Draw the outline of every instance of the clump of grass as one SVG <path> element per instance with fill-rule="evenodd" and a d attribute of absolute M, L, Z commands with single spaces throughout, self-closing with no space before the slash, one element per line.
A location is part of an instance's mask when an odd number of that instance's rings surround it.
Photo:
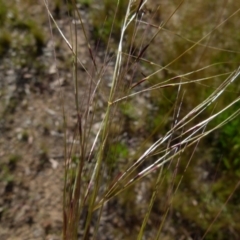
<path fill-rule="evenodd" d="M 109 0 L 104 0 L 102 5 L 97 5 L 97 9 L 93 9 L 92 14 L 92 18 L 93 36 L 96 40 L 97 41 L 102 40 L 106 45 L 109 37 L 111 34 L 113 38 L 118 39 L 119 39 L 121 30 L 121 26 L 125 16 L 125 10 L 127 6 L 128 2 L 127 0 L 120 1 L 118 5 L 118 9 L 116 13 L 116 8 L 113 3 Z"/>
<path fill-rule="evenodd" d="M 0 171 L 1 175 L 0 179 L 5 185 L 5 192 L 10 192 L 13 190 L 14 184 L 14 176 L 13 172 L 16 168 L 17 164 L 22 157 L 20 157 L 22 156 L 17 154 L 13 154 L 9 156 L 8 161 L 7 163 L 2 163 L 1 165 L 1 169 Z"/>
<path fill-rule="evenodd" d="M 1 0 L 0 3 L 0 25 L 3 26 L 6 20 L 7 16 L 7 7 L 5 3 Z"/>
<path fill-rule="evenodd" d="M 83 6 L 87 8 L 91 6 L 92 2 L 92 0 L 78 0 L 79 3 Z"/>
<path fill-rule="evenodd" d="M 140 1 L 136 2 L 131 0 L 122 8 L 122 1 L 117 1 L 115 10 L 111 14 L 118 24 L 117 14 L 122 15 L 121 26 L 105 25 L 109 35 L 115 30 L 118 32 L 118 43 L 114 57 L 110 57 L 108 43 L 101 64 L 98 64 L 90 41 L 87 36 L 80 12 L 73 1 L 72 17 L 79 18 L 91 62 L 90 66 L 84 65 L 78 55 L 77 43 L 78 37 L 78 27 L 74 25 L 72 31 L 73 43 L 69 42 L 58 26 L 45 2 L 48 14 L 56 26 L 72 53 L 74 61 L 73 68 L 73 80 L 77 120 L 77 127 L 73 138 L 79 141 L 78 149 L 72 145 L 68 148 L 66 138 L 65 149 L 65 177 L 63 201 L 63 239 L 77 239 L 79 218 L 87 207 L 87 213 L 83 225 L 82 239 L 89 239 L 90 229 L 93 223 L 93 238 L 97 239 L 103 212 L 108 203 L 115 201 L 124 203 L 116 206 L 124 206 L 123 213 L 135 211 L 140 208 L 133 208 L 134 204 L 141 198 L 148 201 L 138 214 L 130 214 L 138 217 L 132 239 L 144 239 L 151 230 L 151 239 L 160 239 L 164 231 L 164 224 L 171 219 L 167 218 L 171 210 L 176 214 L 180 211 L 184 220 L 194 222 L 196 228 L 200 229 L 198 237 L 204 238 L 210 231 L 212 236 L 222 237 L 215 234 L 223 224 L 212 227 L 237 188 L 240 183 L 237 182 L 225 200 L 218 202 L 222 209 L 218 210 L 212 205 L 213 197 L 207 204 L 208 210 L 203 221 L 194 214 L 204 214 L 204 202 L 201 194 L 208 194 L 201 188 L 196 185 L 210 180 L 206 178 L 202 180 L 200 176 L 204 169 L 193 157 L 198 154 L 200 143 L 206 137 L 238 116 L 240 112 L 238 108 L 219 122 L 213 122 L 218 116 L 223 116 L 227 110 L 232 108 L 240 100 L 237 96 L 225 105 L 221 104 L 220 108 L 216 108 L 217 103 L 221 103 L 221 99 L 224 95 L 237 80 L 240 74 L 240 68 L 234 65 L 228 72 L 224 67 L 221 73 L 215 72 L 215 66 L 224 65 L 221 61 L 212 63 L 206 60 L 211 56 L 204 52 L 213 49 L 224 52 L 231 51 L 221 46 L 217 48 L 209 45 L 209 38 L 240 11 L 239 9 L 229 13 L 227 18 L 220 18 L 211 29 L 198 29 L 194 39 L 180 35 L 174 27 L 172 32 L 168 29 L 171 21 L 183 7 L 188 8 L 184 13 L 191 14 L 190 8 L 181 2 L 168 8 L 163 22 L 157 25 L 147 21 L 144 17 L 144 7 L 148 1 Z M 132 117 L 129 99 L 140 96 L 150 98 L 150 102 L 162 116 L 155 115 L 147 121 L 156 121 L 148 129 L 149 133 L 137 146 L 129 144 L 128 150 L 120 144 L 116 145 L 113 155 L 114 144 L 122 137 L 124 130 L 116 131 L 114 136 L 111 130 L 116 123 L 116 118 L 120 126 L 124 121 L 124 115 L 128 118 L 128 124 L 132 124 L 136 119 Z M 169 51 L 162 48 L 160 52 L 165 50 L 166 56 L 159 61 L 153 53 L 157 51 L 161 37 L 166 39 L 166 32 L 181 38 L 182 42 L 168 41 Z M 82 77 L 78 71 L 79 64 L 86 70 L 88 91 L 85 91 L 85 96 L 80 98 L 79 89 Z M 161 214 L 159 223 L 153 228 L 151 224 L 156 208 L 157 201 L 165 200 L 157 209 Z M 102 118 L 93 140 L 91 137 L 93 125 L 98 111 L 102 111 Z M 109 63 L 113 63 L 110 88 L 105 87 L 105 70 L 109 67 Z M 65 126 L 65 137 L 68 133 L 67 126 L 67 117 L 65 111 L 67 103 L 62 100 Z M 103 98 L 103 107 L 98 108 L 98 96 Z M 134 30 L 134 35 L 127 35 L 127 29 L 131 26 Z M 135 141 L 141 137 L 139 132 L 132 134 Z M 131 193 L 140 189 L 142 183 L 142 192 L 137 194 Z M 78 151 L 78 159 L 77 164 L 73 157 Z M 132 47 L 136 44 L 135 39 L 139 45 L 133 51 Z M 109 170 L 114 168 L 113 174 L 106 174 Z M 191 206 L 192 197 L 198 198 Z M 190 186 L 188 196 L 186 186 Z M 127 158 L 123 164 L 121 158 Z M 166 115 L 168 120 L 162 121 Z M 194 63 L 193 57 L 198 58 Z M 152 107 L 148 113 L 151 115 Z M 130 40 L 125 39 L 130 36 Z"/>
<path fill-rule="evenodd" d="M 35 60 L 43 53 L 43 49 L 45 45 L 45 39 L 44 32 L 42 26 L 42 19 L 39 18 L 37 22 L 31 15 L 31 12 L 27 10 L 32 3 L 27 1 L 21 5 L 17 4 L 13 1 L 4 1 L 0 0 L 0 18 L 1 22 L 0 45 L 0 55 L 6 55 L 2 62 L 5 63 L 9 58 L 14 67 L 21 73 L 22 69 L 32 69 L 39 70 L 42 74 L 43 70 L 42 65 L 40 67 L 39 61 Z M 5 68 L 10 68 L 9 64 L 4 64 L 8 67 Z"/>
<path fill-rule="evenodd" d="M 4 31 L 4 29 L 0 34 L 0 56 L 5 54 L 10 49 L 11 43 L 11 35 L 8 31 Z"/>
<path fill-rule="evenodd" d="M 27 34 L 26 39 L 29 38 L 29 42 L 31 37 L 33 38 L 34 42 L 33 46 L 35 46 L 36 50 L 35 49 L 35 54 L 40 55 L 45 44 L 45 41 L 44 34 L 42 31 L 42 30 L 36 22 L 30 19 L 22 19 L 24 20 L 19 19 L 18 21 L 15 21 L 14 25 L 13 23 L 13 28 L 23 31 L 25 31 Z M 27 44 L 29 44 L 28 42 Z"/>
<path fill-rule="evenodd" d="M 17 154 L 14 154 L 10 156 L 9 159 L 8 164 L 9 168 L 11 171 L 15 169 L 17 164 L 20 159 L 21 161 L 21 156 Z"/>
<path fill-rule="evenodd" d="M 46 144 L 42 144 L 40 149 L 39 152 L 38 156 L 39 160 L 38 165 L 38 169 L 40 170 L 46 166 L 46 165 L 49 161 L 49 151 L 47 146 L 44 145 Z"/>

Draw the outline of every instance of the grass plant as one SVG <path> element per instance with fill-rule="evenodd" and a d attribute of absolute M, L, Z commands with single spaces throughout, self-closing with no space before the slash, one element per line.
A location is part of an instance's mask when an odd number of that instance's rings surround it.
<path fill-rule="evenodd" d="M 238 90 L 234 91 L 240 72 L 239 62 L 226 58 L 227 54 L 240 56 L 235 48 L 226 48 L 223 44 L 215 45 L 218 34 L 222 37 L 224 25 L 229 24 L 240 13 L 240 8 L 221 6 L 215 21 L 208 25 L 206 19 L 198 18 L 194 19 L 194 9 L 201 5 L 203 12 L 210 7 L 218 5 L 209 6 L 205 0 L 202 6 L 199 0 L 192 3 L 180 1 L 175 5 L 166 1 L 154 10 L 148 11 L 148 4 L 153 5 L 152 1 L 143 0 L 137 1 L 129 0 L 123 10 L 123 1 L 119 1 L 103 7 L 114 9 L 111 13 L 112 22 L 102 19 L 103 24 L 98 29 L 110 33 L 100 64 L 97 55 L 98 51 L 102 51 L 98 45 L 93 46 L 81 13 L 76 2 L 72 1 L 71 17 L 80 22 L 80 27 L 75 24 L 71 25 L 71 41 L 67 38 L 50 11 L 47 1 L 44 1 L 50 21 L 58 30 L 73 55 L 72 72 L 77 120 L 77 125 L 73 138 L 80 143 L 76 146 L 67 144 L 67 140 L 70 134 L 68 130 L 67 99 L 63 99 L 63 91 L 61 95 L 65 133 L 65 173 L 63 203 L 63 240 L 83 239 L 101 239 L 100 230 L 103 223 L 103 216 L 108 205 L 115 201 L 115 207 L 121 209 L 125 221 L 130 218 L 135 219 L 131 225 L 134 229 L 131 234 L 117 232 L 113 239 L 161 239 L 167 231 L 165 226 L 170 220 L 173 227 L 176 220 L 176 234 L 179 234 L 178 220 L 193 229 L 189 234 L 188 239 L 226 239 L 224 234 L 229 234 L 231 227 L 240 232 L 239 226 L 230 224 L 237 219 L 229 209 L 224 212 L 239 184 L 237 177 L 221 200 L 216 199 L 207 192 L 211 191 L 211 176 L 215 171 L 206 174 L 210 177 L 203 177 L 205 170 L 201 162 L 208 163 L 210 154 L 204 156 L 205 146 L 201 144 L 223 126 L 230 126 L 232 120 L 238 117 L 240 110 L 236 106 L 239 101 Z M 78 43 L 80 31 L 85 40 L 85 47 L 88 51 L 90 64 L 83 63 L 79 54 Z M 185 15 L 193 20 L 188 27 L 194 27 L 194 31 L 188 29 L 184 20 Z M 118 39 L 116 46 L 111 44 L 111 35 L 115 30 L 119 33 L 113 37 Z M 224 105 L 224 98 L 230 93 L 235 96 Z M 146 123 L 136 127 L 129 126 L 136 124 L 137 119 Z M 182 36 L 176 28 L 182 26 Z M 83 86 L 85 95 L 79 94 Z M 118 29 L 113 28 L 116 20 Z M 224 113 L 233 108 L 229 115 Z M 218 57 L 224 53 L 224 60 Z M 86 73 L 79 71 L 80 66 Z M 99 123 L 94 131 L 95 122 Z M 227 220 L 227 213 L 232 216 Z M 221 223 L 215 224 L 219 218 Z M 214 15 L 210 13 L 209 20 Z M 72 160 L 77 156 L 77 162 Z M 186 240 L 188 234 L 183 234 Z M 131 34 L 127 31 L 131 27 Z M 111 77 L 107 80 L 109 72 Z M 217 62 L 211 61 L 218 58 Z M 132 138 L 136 143 L 131 143 Z"/>

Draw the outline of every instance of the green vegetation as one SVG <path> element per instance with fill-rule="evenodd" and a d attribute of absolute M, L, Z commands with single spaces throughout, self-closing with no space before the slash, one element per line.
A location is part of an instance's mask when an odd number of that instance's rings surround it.
<path fill-rule="evenodd" d="M 8 166 L 11 171 L 15 169 L 18 162 L 22 159 L 20 155 L 14 154 L 10 156 L 9 159 Z"/>
<path fill-rule="evenodd" d="M 1 163 L 0 177 L 0 181 L 5 183 L 5 191 L 12 191 L 13 186 L 14 182 L 14 175 L 13 173 L 18 163 L 22 158 L 20 155 L 16 154 L 13 154 L 9 156 L 8 162 L 4 163 Z"/>
<path fill-rule="evenodd" d="M 7 1 L 0 0 L 0 23 L 3 30 L 0 34 L 0 55 L 6 54 L 10 50 L 15 53 L 11 60 L 17 64 L 21 63 L 21 59 L 25 59 L 25 66 L 30 66 L 35 62 L 35 58 L 40 55 L 45 44 L 45 39 L 43 31 L 41 25 L 41 21 L 39 18 L 37 23 L 31 16 L 29 11 L 27 12 L 24 5 L 20 7 L 13 1 Z M 22 49 L 27 49 L 28 54 L 24 55 Z M 24 11 L 24 16 L 21 15 L 22 11 Z M 21 46 L 17 43 L 21 42 Z"/>
<path fill-rule="evenodd" d="M 119 1 L 119 5 L 117 9 L 116 10 L 116 5 L 110 0 L 104 0 L 102 5 L 98 5 L 98 9 L 93 9 L 91 15 L 93 31 L 93 38 L 97 41 L 101 40 L 102 41 L 106 44 L 107 44 L 110 34 L 113 39 L 119 41 L 121 29 L 125 15 L 125 12 L 129 1 L 125 0 Z"/>
<path fill-rule="evenodd" d="M 9 31 L 3 30 L 2 32 L 1 30 L 0 37 L 0 56 L 4 55 L 9 49 L 11 45 L 11 33 L 10 35 Z"/>
<path fill-rule="evenodd" d="M 43 143 L 40 148 L 39 154 L 38 158 L 39 156 L 39 160 L 38 167 L 40 171 L 43 167 L 47 166 L 46 165 L 49 161 L 49 150 L 47 146 Z"/>
<path fill-rule="evenodd" d="M 214 153 L 216 160 L 216 164 L 217 166 L 218 162 L 220 158 L 220 165 L 224 174 L 228 174 L 228 173 L 232 174 L 234 173 L 240 176 L 240 157 L 239 153 L 240 147 L 239 128 L 239 124 L 240 124 L 239 118 L 235 119 L 224 126 L 216 133 L 216 138 L 217 138 L 214 143 L 215 148 L 214 149 Z M 239 103 L 237 103 L 237 104 L 228 111 L 227 111 L 221 115 L 220 116 L 218 120 L 219 123 L 223 121 L 229 116 L 239 109 Z"/>
<path fill-rule="evenodd" d="M 117 164 L 118 162 L 127 158 L 129 153 L 128 152 L 128 148 L 125 144 L 121 143 L 117 143 L 113 144 L 109 144 L 109 148 L 108 146 L 106 153 L 107 151 L 106 163 L 107 165 L 111 170 L 112 171 L 117 168 L 118 164 Z"/>
<path fill-rule="evenodd" d="M 93 0 L 78 0 L 77 2 L 79 3 L 85 7 L 90 7 L 92 3 Z"/>

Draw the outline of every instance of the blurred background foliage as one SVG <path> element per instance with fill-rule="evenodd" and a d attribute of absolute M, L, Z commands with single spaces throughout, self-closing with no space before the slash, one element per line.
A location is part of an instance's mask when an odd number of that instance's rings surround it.
<path fill-rule="evenodd" d="M 0 42 L 0 53 L 3 57 L 3 53 L 7 53 L 10 47 L 16 57 L 16 58 L 21 56 L 25 53 L 24 50 L 26 51 L 31 50 L 29 56 L 24 56 L 25 63 L 34 59 L 38 55 L 42 54 L 42 49 L 45 43 L 45 39 L 43 30 L 41 24 L 42 24 L 43 16 L 36 20 L 31 17 L 31 1 L 24 1 L 20 8 L 15 3 L 15 1 L 8 1 L 8 2 L 1 0 L 0 3 L 0 15 L 1 27 L 4 31 L 1 31 Z M 21 44 L 18 43 L 21 42 Z"/>
<path fill-rule="evenodd" d="M 211 134 L 200 142 L 196 149 L 192 148 L 181 155 L 181 160 L 175 159 L 164 171 L 164 176 L 151 219 L 157 216 L 161 219 L 168 207 L 164 202 L 170 204 L 170 217 L 178 232 L 186 229 L 196 236 L 202 236 L 217 215 L 219 210 L 223 208 L 221 215 L 213 225 L 205 239 L 240 239 L 240 193 L 238 189 L 226 206 L 224 204 L 236 185 L 240 175 L 240 142 L 239 131 L 240 121 L 238 117 L 220 129 Z M 143 86 L 148 87 L 176 76 L 209 66 L 201 71 L 195 72 L 181 81 L 188 81 L 213 76 L 203 82 L 189 83 L 181 87 L 182 102 L 177 102 L 177 108 L 181 105 L 180 118 L 186 115 L 192 108 L 200 103 L 220 85 L 227 76 L 239 66 L 240 58 L 239 46 L 240 42 L 239 27 L 239 13 L 232 17 L 224 24 L 215 30 L 211 31 L 240 7 L 239 1 L 221 1 L 195 0 L 184 3 L 158 34 L 144 54 L 144 58 L 159 65 L 157 66 L 140 60 L 139 67 L 145 76 L 156 71 L 162 66 L 166 66 L 200 39 L 212 31 L 203 41 L 165 69 L 149 79 Z M 0 0 L 0 58 L 10 56 L 11 62 L 19 68 L 30 66 L 41 70 L 36 58 L 41 55 L 46 40 L 43 32 L 41 15 L 36 19 L 32 19 L 30 7 L 33 1 L 25 1 L 20 9 L 15 6 L 14 1 L 8 1 Z M 144 144 L 148 145 L 168 131 L 175 120 L 173 116 L 178 88 L 157 89 L 149 93 L 151 107 L 144 109 L 140 117 L 133 109 L 143 107 L 132 100 L 122 107 L 122 117 L 126 131 L 133 137 L 141 135 L 147 140 Z M 120 31 L 128 1 L 120 0 L 118 11 L 114 0 L 77 0 L 78 6 L 88 13 L 91 36 L 93 42 L 100 44 L 103 50 L 110 42 L 110 52 L 114 51 L 120 36 Z M 179 1 L 150 1 L 139 17 L 145 22 L 146 18 L 150 24 L 143 24 L 144 28 L 140 28 L 133 42 L 126 39 L 127 45 L 123 51 L 128 52 L 130 48 L 136 55 L 158 30 L 158 26 L 165 21 L 178 5 Z M 215 104 L 200 115 L 192 124 L 195 124 L 217 112 L 226 106 L 239 96 L 240 86 L 237 80 L 228 89 Z M 118 161 L 130 157 L 128 146 L 123 143 L 116 143 L 108 148 L 107 163 L 111 169 L 119 168 Z M 139 206 L 134 203 L 134 191 L 131 189 L 118 200 L 124 207 L 131 205 L 128 214 L 138 219 L 144 215 L 139 212 Z M 209 124 L 209 128 L 223 121 L 240 107 L 236 104 Z M 55 14 L 67 5 L 61 1 L 54 0 Z M 180 186 L 174 196 L 169 193 L 170 186 L 175 188 L 180 180 Z M 154 174 L 147 181 L 149 190 L 154 183 Z M 134 26 L 130 26 L 127 35 L 132 39 Z M 139 74 L 132 81 L 140 81 Z M 140 119 L 144 124 L 135 124 Z M 72 10 L 70 1 L 67 8 Z M 136 10 L 137 3 L 131 10 Z M 189 166 L 185 168 L 191 158 Z M 190 155 L 195 151 L 193 157 Z"/>

